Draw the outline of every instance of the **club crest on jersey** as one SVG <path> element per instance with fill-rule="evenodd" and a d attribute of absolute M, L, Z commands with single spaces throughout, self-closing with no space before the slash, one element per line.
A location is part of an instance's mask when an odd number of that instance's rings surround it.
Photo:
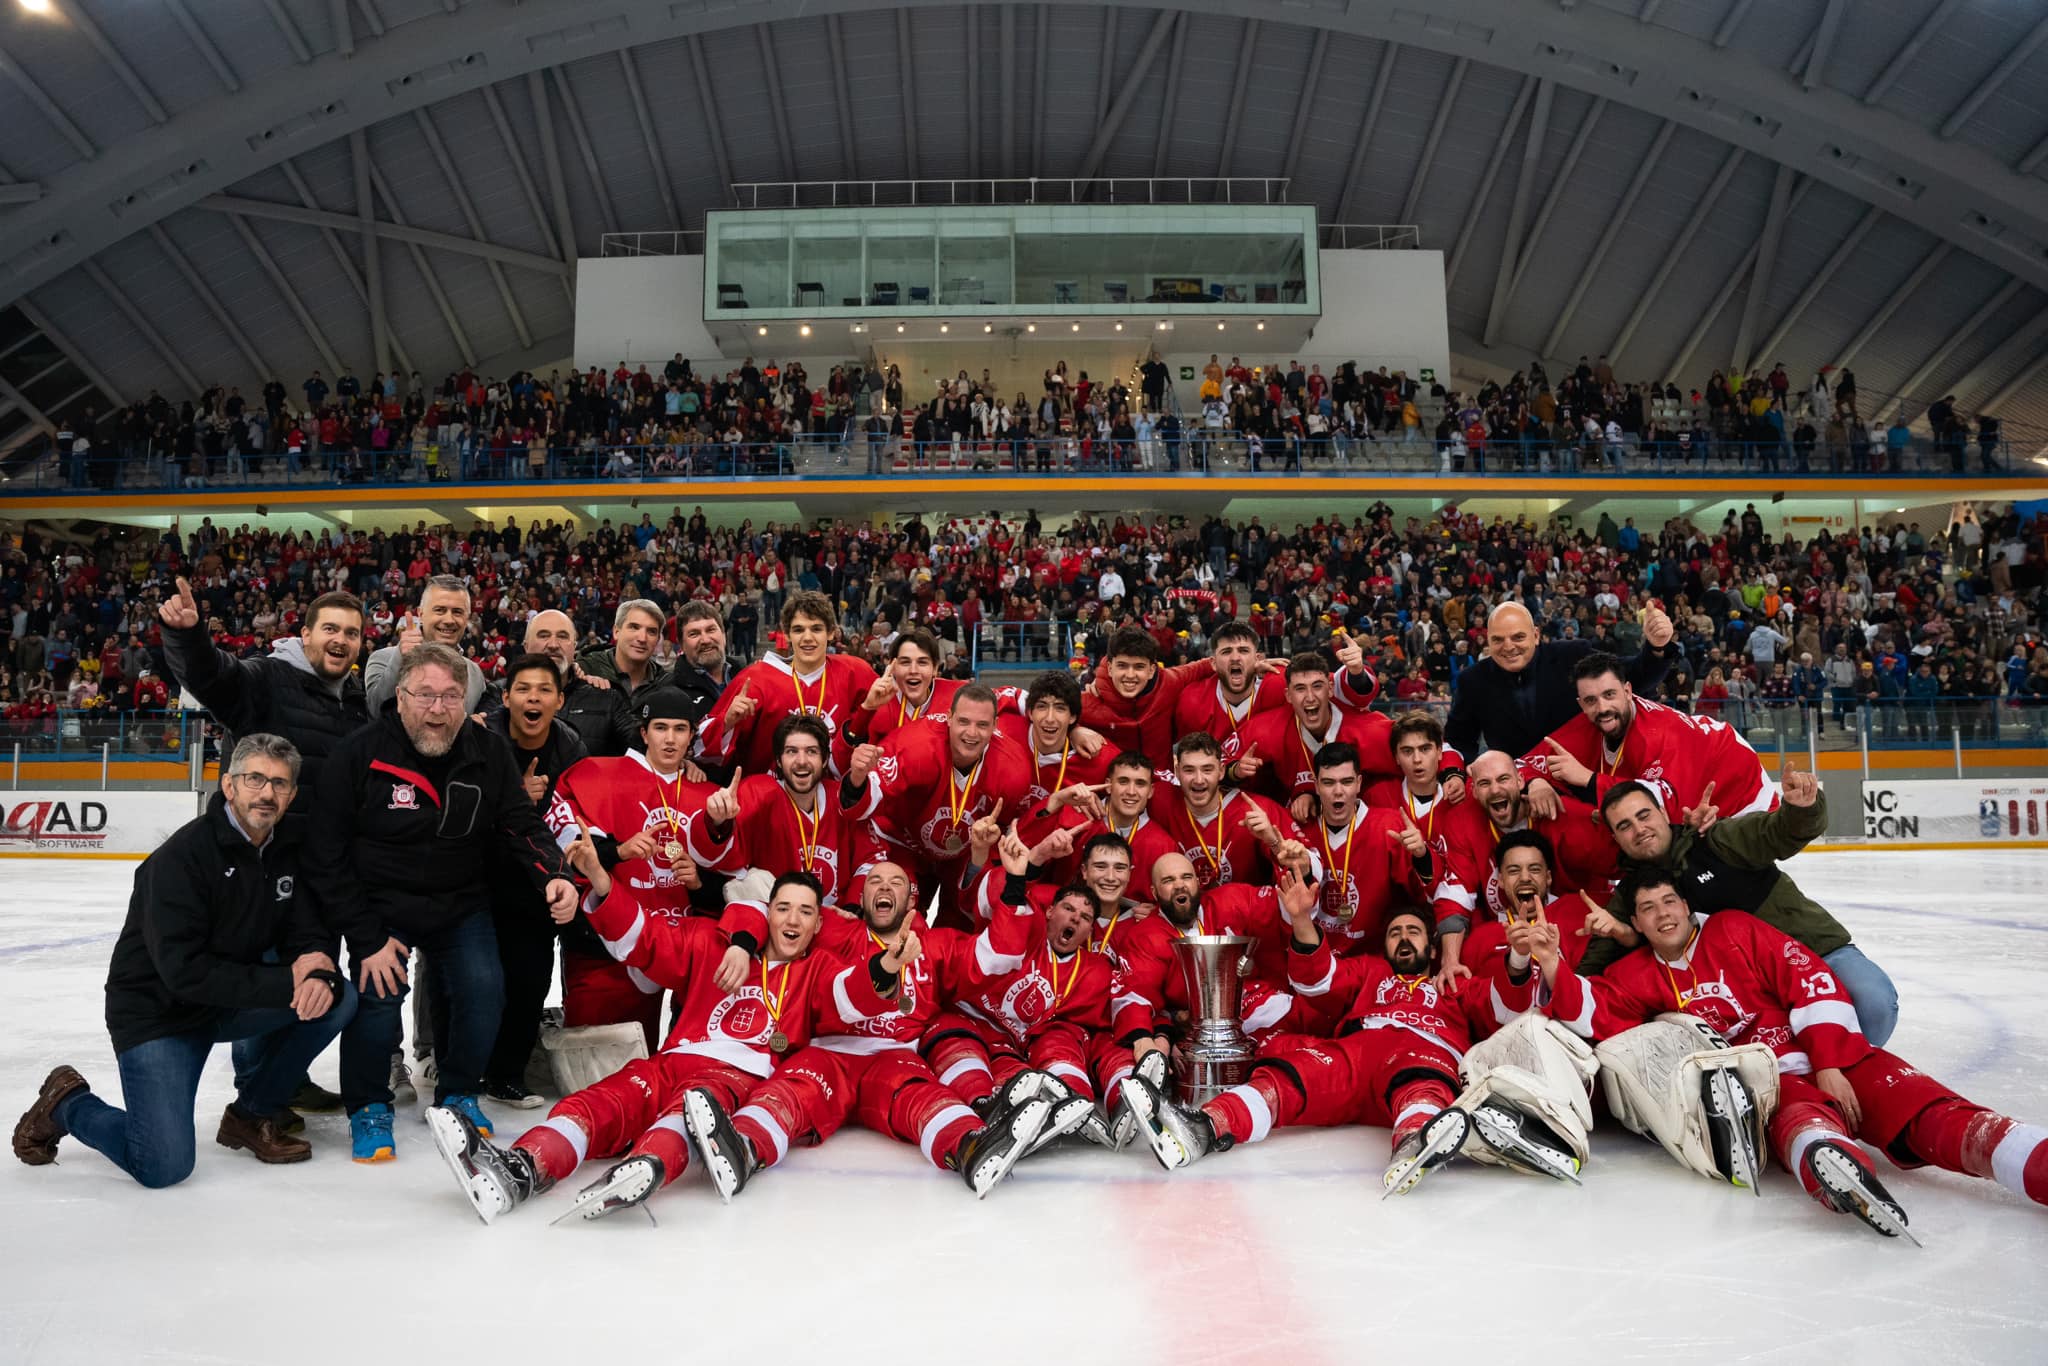
<path fill-rule="evenodd" d="M 387 810 L 400 811 L 410 811 L 418 809 L 417 792 L 413 785 L 405 783 L 393 785 Z"/>
<path fill-rule="evenodd" d="M 747 985 L 730 994 L 715 1007 L 707 1021 L 707 1032 L 726 1036 L 744 1042 L 750 1042 L 763 1037 L 769 1032 L 769 1014 L 765 1007 L 758 986 Z"/>
<path fill-rule="evenodd" d="M 1426 979 L 1412 989 L 1398 978 L 1390 976 L 1380 980 L 1375 993 L 1375 1000 L 1377 1005 L 1386 1005 L 1390 1003 L 1414 1001 L 1426 1009 L 1433 1009 L 1438 1005 L 1439 993 L 1432 980 Z"/>
<path fill-rule="evenodd" d="M 1004 1015 L 1025 1028 L 1050 1014 L 1055 1003 L 1051 986 L 1042 976 L 1034 972 L 1011 984 L 1002 998 L 1001 1006 Z"/>
<path fill-rule="evenodd" d="M 942 857 L 950 857 L 963 851 L 967 846 L 966 830 L 968 822 L 954 820 L 949 812 L 936 812 L 920 829 L 920 838 L 928 850 Z"/>

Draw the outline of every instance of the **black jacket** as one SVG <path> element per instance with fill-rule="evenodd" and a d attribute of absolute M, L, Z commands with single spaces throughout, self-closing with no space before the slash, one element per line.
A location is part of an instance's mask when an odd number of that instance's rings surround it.
<path fill-rule="evenodd" d="M 577 731 L 557 718 L 539 751 L 522 751 L 509 735 L 509 712 L 502 709 L 491 715 L 485 727 L 506 742 L 523 785 L 528 764 L 538 760 L 537 773 L 547 779 L 547 788 L 533 809 L 544 817 L 554 797 L 556 785 L 564 771 L 589 754 Z M 492 895 L 498 911 L 514 910 L 520 913 L 544 906 L 544 901 L 516 862 L 501 858 L 491 863 Z"/>
<path fill-rule="evenodd" d="M 360 676 L 352 672 L 335 687 L 315 676 L 296 639 L 284 641 L 268 657 L 238 660 L 215 647 L 202 626 L 162 629 L 168 666 L 178 683 L 200 701 L 229 734 L 223 739 L 221 756 L 225 759 L 237 738 L 256 733 L 278 734 L 299 748 L 302 762 L 295 811 L 307 811 L 326 759 L 343 738 L 370 720 Z"/>
<path fill-rule="evenodd" d="M 612 647 L 596 647 L 579 656 L 576 661 L 587 677 L 606 680 L 610 685 L 613 692 L 621 695 L 630 713 L 647 693 L 670 682 L 673 673 L 651 665 L 648 680 L 637 688 L 632 686 L 619 670 Z"/>
<path fill-rule="evenodd" d="M 293 992 L 290 963 L 304 951 L 333 952 L 334 945 L 316 913 L 299 870 L 306 818 L 288 814 L 262 849 L 255 848 L 229 820 L 225 798 L 216 791 L 205 814 L 179 829 L 138 867 L 127 916 L 114 950 L 106 986 L 106 1019 L 116 1053 L 171 1035 L 212 1030 L 228 1015 L 238 1010 L 289 1007 Z"/>
<path fill-rule="evenodd" d="M 491 906 L 490 871 L 495 863 L 509 863 L 536 890 L 564 872 L 560 852 L 525 790 L 509 744 L 478 725 L 463 723 L 449 753 L 434 759 L 419 755 L 394 711 L 348 737 L 331 755 L 314 804 L 315 827 L 306 844 L 305 871 L 329 931 L 347 938 L 352 954 L 359 958 L 380 950 L 388 937 L 412 947 L 421 938 Z"/>
<path fill-rule="evenodd" d="M 686 659 L 679 657 L 668 679 L 669 684 L 689 698 L 693 711 L 692 720 L 693 730 L 700 725 L 722 694 L 724 686 Z M 727 660 L 726 677 L 729 684 L 743 665 L 729 656 Z"/>
<path fill-rule="evenodd" d="M 572 670 L 564 680 L 565 698 L 558 716 L 559 724 L 575 731 L 588 754 L 605 757 L 620 757 L 639 744 L 639 731 L 629 711 L 624 691 L 621 686 L 597 687 L 583 680 Z"/>
<path fill-rule="evenodd" d="M 1579 639 L 1542 642 L 1524 670 L 1511 675 L 1488 657 L 1462 672 L 1445 729 L 1445 743 L 1459 750 L 1468 762 L 1485 748 L 1503 750 L 1518 757 L 1536 748 L 1544 737 L 1579 713 L 1572 671 L 1579 661 L 1599 648 L 1595 642 Z M 1678 652 L 1676 641 L 1660 650 L 1646 644 L 1638 655 L 1625 660 L 1627 679 L 1638 693 L 1651 694 Z"/>

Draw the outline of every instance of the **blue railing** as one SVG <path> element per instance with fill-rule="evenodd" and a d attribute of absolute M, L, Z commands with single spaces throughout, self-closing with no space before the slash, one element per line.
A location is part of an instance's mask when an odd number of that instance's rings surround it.
<path fill-rule="evenodd" d="M 1567 479 L 1623 475 L 1665 478 L 1751 480 L 1761 477 L 1805 476 L 1840 480 L 1845 493 L 1870 476 L 1946 478 L 2048 477 L 2048 467 L 2014 459 L 2009 445 L 1916 440 L 1902 447 L 1796 449 L 1787 444 L 1729 443 L 1493 443 L 1472 450 L 1428 441 L 1347 437 L 1261 438 L 1194 427 L 1172 440 L 1156 435 L 1145 441 L 1083 442 L 1070 436 L 915 443 L 855 431 L 849 438 L 807 437 L 772 443 L 684 443 L 646 446 L 552 447 L 538 453 L 516 446 L 430 453 L 423 449 L 225 456 L 179 462 L 155 459 L 140 450 L 44 460 L 0 479 L 0 497 L 76 491 L 130 495 L 195 489 L 258 491 L 282 486 L 413 487 L 436 483 L 524 485 L 554 482 L 650 482 L 830 478 L 866 475 L 1101 475 L 1136 472 L 1197 478 L 1247 475 L 1360 476 L 1422 480 L 1449 475 L 1540 475 Z"/>
<path fill-rule="evenodd" d="M 0 764 L 9 763 L 18 752 L 21 761 L 84 761 L 107 757 L 111 762 L 188 760 L 194 747 L 209 744 L 208 715 L 201 711 L 126 712 L 99 708 L 59 710 L 53 715 L 31 718 L 0 717 Z"/>

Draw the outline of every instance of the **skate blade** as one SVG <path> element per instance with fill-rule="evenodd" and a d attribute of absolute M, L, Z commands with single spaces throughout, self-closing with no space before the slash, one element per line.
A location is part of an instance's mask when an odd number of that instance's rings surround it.
<path fill-rule="evenodd" d="M 1734 1140 L 1730 1149 L 1730 1160 L 1735 1169 L 1729 1176 L 1730 1184 L 1749 1189 L 1754 1197 L 1761 1199 L 1760 1177 L 1761 1159 L 1755 1140 L 1755 1133 L 1745 1112 L 1751 1106 L 1737 1106 L 1735 1088 L 1737 1080 L 1728 1068 L 1714 1070 L 1709 1082 L 1714 1094 L 1714 1104 L 1734 1130 Z"/>
<path fill-rule="evenodd" d="M 1509 1160 L 1509 1165 L 1517 1170 L 1526 1170 L 1582 1186 L 1576 1163 L 1568 1159 L 1562 1160 L 1551 1150 L 1525 1142 L 1517 1128 L 1509 1127 L 1503 1119 L 1482 1108 L 1474 1118 L 1474 1127 L 1481 1142 L 1495 1153 Z"/>
<path fill-rule="evenodd" d="M 1075 1097 L 1057 1103 L 1052 1110 L 1047 1122 L 1025 1155 L 1029 1156 L 1042 1150 L 1056 1140 L 1077 1133 L 1093 1115 L 1094 1103 Z"/>
<path fill-rule="evenodd" d="M 1471 1119 L 1459 1110 L 1445 1110 L 1425 1127 L 1423 1144 L 1416 1154 L 1396 1169 L 1390 1170 L 1383 1178 L 1382 1202 L 1394 1194 L 1405 1194 L 1412 1190 L 1434 1166 L 1446 1164 L 1461 1148 L 1471 1132 Z M 1463 1122 L 1452 1122 L 1446 1117 L 1458 1114 Z"/>
<path fill-rule="evenodd" d="M 688 1131 L 723 1204 L 729 1205 L 739 1183 L 739 1176 L 721 1154 L 714 1140 L 715 1118 L 706 1099 L 693 1089 L 685 1097 L 685 1118 Z"/>
<path fill-rule="evenodd" d="M 428 1110 L 424 1116 L 435 1147 L 468 1197 L 480 1221 L 488 1227 L 506 1207 L 494 1182 L 473 1167 L 466 1156 L 467 1138 L 459 1122 L 451 1112 L 436 1107 Z"/>
<path fill-rule="evenodd" d="M 1018 1109 L 1009 1122 L 1011 1141 L 1006 1152 L 975 1170 L 972 1184 L 977 1200 L 985 1199 L 988 1193 L 1004 1180 L 1030 1148 L 1050 1118 L 1052 1105 L 1047 1101 L 1033 1099 Z"/>
<path fill-rule="evenodd" d="M 1886 1203 L 1875 1196 L 1864 1183 L 1863 1174 L 1852 1161 L 1837 1151 L 1821 1148 L 1810 1157 L 1818 1179 L 1830 1192 L 1851 1202 L 1851 1208 L 1843 1211 L 1854 1215 L 1881 1234 L 1888 1237 L 1902 1237 L 1917 1247 L 1925 1247 L 1903 1220 L 1897 1217 Z"/>
<path fill-rule="evenodd" d="M 582 1190 L 568 1209 L 551 1222 L 551 1226 L 562 1223 L 574 1215 L 588 1222 L 603 1218 L 629 1207 L 642 1206 L 653 1192 L 654 1174 L 649 1164 L 629 1160 L 622 1162 L 606 1175 Z"/>
<path fill-rule="evenodd" d="M 1124 1097 L 1138 1130 L 1163 1168 L 1170 1172 L 1188 1164 L 1188 1156 L 1177 1140 L 1167 1131 L 1149 1105 L 1143 1104 L 1144 1096 L 1138 1082 L 1128 1079 L 1121 1083 Z"/>

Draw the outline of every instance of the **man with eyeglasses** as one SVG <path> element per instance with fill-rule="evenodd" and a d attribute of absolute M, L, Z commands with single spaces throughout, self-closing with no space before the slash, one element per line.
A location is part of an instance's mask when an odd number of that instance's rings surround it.
<path fill-rule="evenodd" d="M 188 1178 L 196 1161 L 195 1097 L 206 1059 L 220 1041 L 250 1041 L 254 1060 L 221 1118 L 216 1142 L 269 1163 L 294 1163 L 311 1157 L 311 1145 L 287 1132 L 285 1103 L 312 1060 L 348 1025 L 356 1011 L 356 993 L 335 968 L 335 944 L 312 904 L 301 868 L 302 816 L 289 816 L 301 763 L 299 752 L 281 736 L 257 733 L 239 740 L 208 811 L 173 834 L 140 867 L 106 982 L 106 1013 L 126 1110 L 109 1105 L 71 1066 L 56 1067 L 12 1133 L 15 1156 L 30 1166 L 48 1165 L 67 1134 L 102 1153 L 146 1188 L 162 1188 Z"/>
<path fill-rule="evenodd" d="M 489 1131 L 477 1099 L 502 1012 L 504 990 L 491 909 L 491 869 L 502 861 L 533 886 L 558 924 L 573 918 L 578 896 L 506 743 L 468 720 L 468 662 L 449 647 L 428 642 L 407 653 L 396 670 L 395 707 L 342 743 L 323 777 L 305 866 L 329 929 L 347 938 L 351 972 L 362 994 L 357 1017 L 342 1037 L 341 1080 L 357 1162 L 382 1162 L 395 1156 L 389 1062 L 399 1038 L 401 1006 L 409 988 L 406 963 L 413 947 L 430 954 L 446 1002 L 446 1029 L 438 1040 L 435 1103 L 458 1110 Z"/>

